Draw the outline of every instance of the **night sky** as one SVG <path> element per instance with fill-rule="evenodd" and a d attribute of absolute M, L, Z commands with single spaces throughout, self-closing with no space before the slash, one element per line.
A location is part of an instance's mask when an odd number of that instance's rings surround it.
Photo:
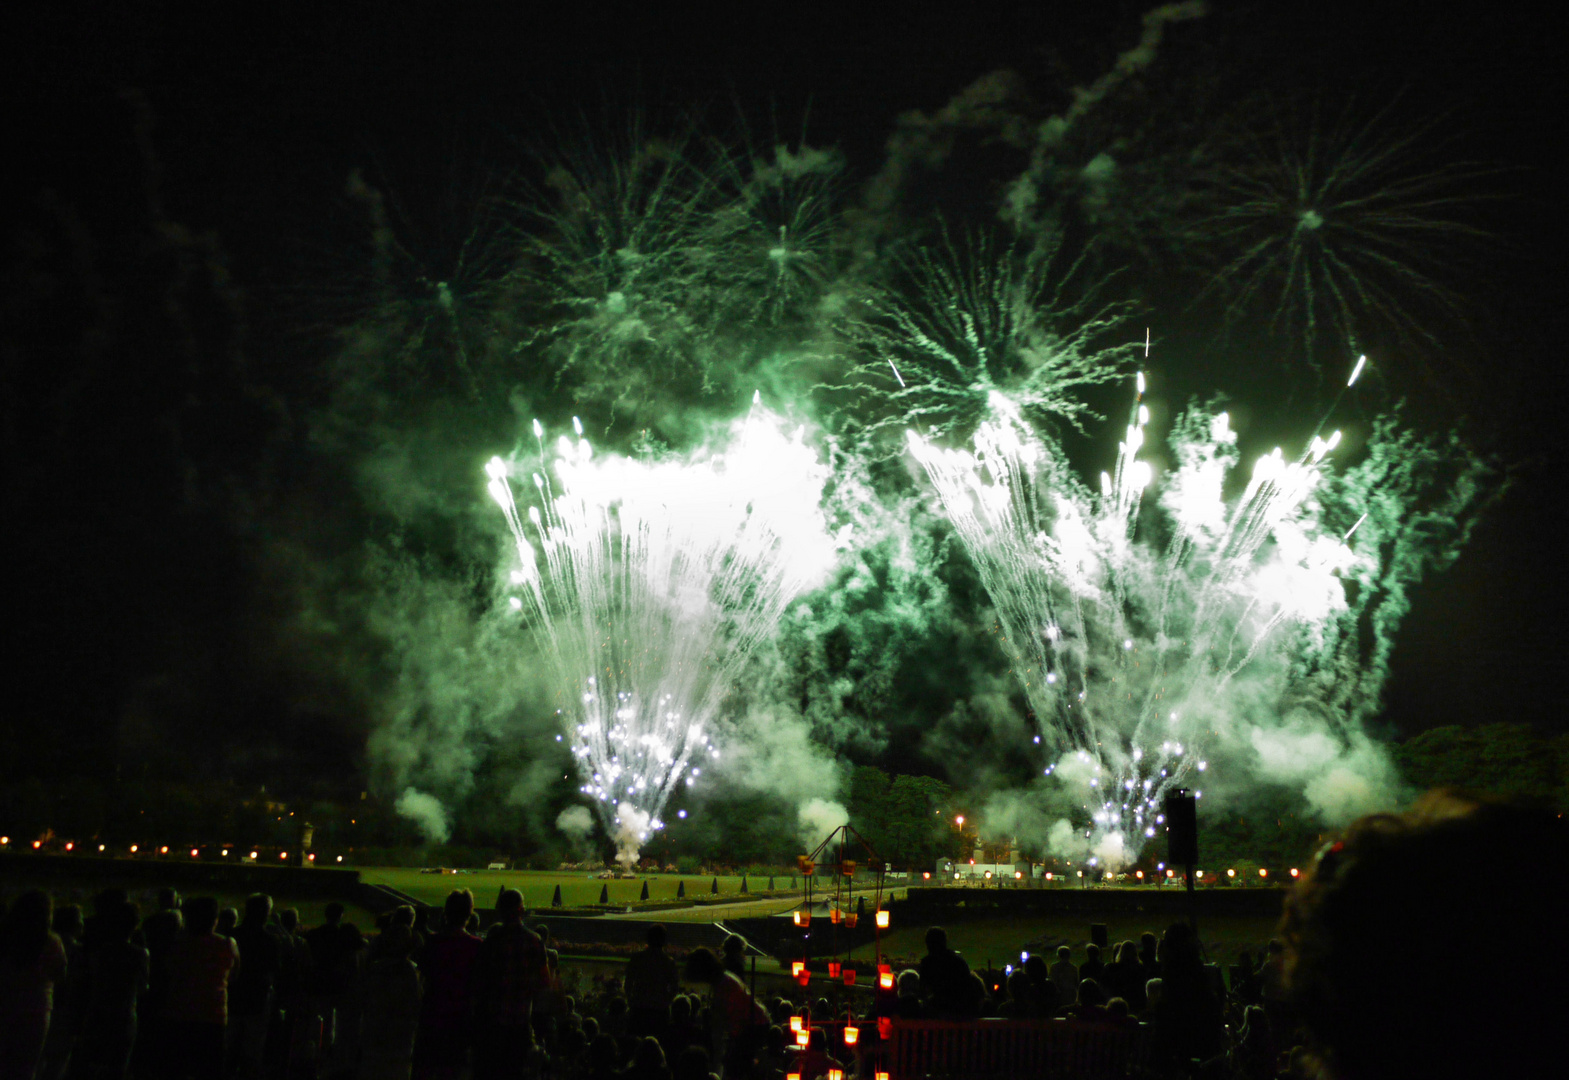
<path fill-rule="evenodd" d="M 3 16 L 6 212 L 0 293 L 0 420 L 9 624 L 0 777 L 191 774 L 350 791 L 363 785 L 368 721 L 277 645 L 289 598 L 257 554 L 281 528 L 331 543 L 330 488 L 301 494 L 317 451 L 307 418 L 328 398 L 335 325 L 356 312 L 350 283 L 360 230 L 344 186 L 356 168 L 397 199 L 436 265 L 462 241 L 474 193 L 531 164 L 530 152 L 640 109 L 655 120 L 694 110 L 715 130 L 777 130 L 843 151 L 855 179 L 874 173 L 897 115 L 936 108 L 988 70 L 1015 68 L 1045 101 L 1093 78 L 1136 39 L 1144 4 L 748 5 L 673 12 L 674 5 L 284 3 L 254 6 L 129 3 L 92 7 L 58 3 Z M 1421 586 L 1398 639 L 1384 733 L 1401 737 L 1438 724 L 1517 720 L 1565 731 L 1563 590 L 1565 425 L 1565 211 L 1560 164 L 1566 131 L 1562 16 L 1549 24 L 1508 5 L 1222 3 L 1161 45 L 1171 63 L 1225 70 L 1217 94 L 1251 84 L 1399 102 L 1400 114 L 1439 116 L 1454 132 L 1448 153 L 1496 167 L 1476 213 L 1493 235 L 1466 273 L 1472 335 L 1444 362 L 1398 386 L 1420 424 L 1458 429 L 1501 462 L 1511 481 L 1455 567 Z M 1207 383 L 1253 401 L 1288 384 L 1278 367 L 1223 348 L 1179 371 L 1180 313 L 1154 332 L 1171 340 L 1172 370 L 1152 367 L 1173 389 Z M 967 184 L 962 161 L 940 183 Z"/>

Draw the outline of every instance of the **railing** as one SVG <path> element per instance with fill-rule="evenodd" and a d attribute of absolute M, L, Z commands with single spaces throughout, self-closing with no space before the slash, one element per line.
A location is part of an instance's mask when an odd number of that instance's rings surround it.
<path fill-rule="evenodd" d="M 891 1080 L 917 1080 L 966 1077 L 1093 1080 L 1147 1075 L 1150 1070 L 1150 1028 L 1140 1024 L 1114 1025 L 1084 1023 L 1070 1020 L 983 1020 L 972 1022 L 953 1022 L 894 1019 L 883 1046 L 884 1061 Z"/>

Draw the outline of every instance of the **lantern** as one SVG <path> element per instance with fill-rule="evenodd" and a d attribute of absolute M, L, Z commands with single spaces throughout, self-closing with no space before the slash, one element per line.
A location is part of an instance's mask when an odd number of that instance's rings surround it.
<path fill-rule="evenodd" d="M 809 910 L 799 910 L 792 913 L 793 922 L 796 926 L 803 927 L 810 926 L 811 914 Z"/>
<path fill-rule="evenodd" d="M 828 974 L 830 978 L 836 979 L 840 977 L 842 965 L 839 961 L 828 961 Z"/>
<path fill-rule="evenodd" d="M 859 1034 L 859 1028 L 847 1025 L 844 1030 L 844 1041 L 847 1046 L 853 1046 L 858 1042 Z"/>
<path fill-rule="evenodd" d="M 797 977 L 805 972 L 805 961 L 793 961 L 791 965 L 791 977 Z M 791 1030 L 798 1030 L 798 1026 L 793 1026 Z"/>
<path fill-rule="evenodd" d="M 856 969 L 852 967 L 845 967 L 843 973 L 843 977 L 845 985 L 850 986 L 855 984 L 857 975 Z"/>
<path fill-rule="evenodd" d="M 842 1069 L 830 1069 L 827 1074 L 828 1080 L 844 1080 L 844 1073 Z"/>
<path fill-rule="evenodd" d="M 879 909 L 875 915 L 875 922 L 878 929 L 887 929 L 890 925 L 890 912 L 885 909 Z"/>
<path fill-rule="evenodd" d="M 877 1019 L 877 1025 L 879 1036 L 884 1040 L 888 1040 L 892 1038 L 892 1017 L 883 1016 Z M 879 1074 L 879 1076 L 886 1076 L 886 1074 Z"/>
<path fill-rule="evenodd" d="M 874 1080 L 890 1080 L 890 1074 L 885 1071 L 876 1071 L 874 1075 Z"/>
<path fill-rule="evenodd" d="M 830 913 L 829 914 L 831 923 L 836 925 L 841 922 L 842 912 L 836 907 L 830 909 Z"/>
<path fill-rule="evenodd" d="M 803 1017 L 798 1015 L 792 1015 L 790 1018 L 790 1030 L 795 1033 L 799 1033 L 803 1027 Z"/>
<path fill-rule="evenodd" d="M 798 1047 L 805 1048 L 808 1046 L 810 1034 L 808 1030 L 802 1030 L 796 1033 L 796 1043 Z"/>
<path fill-rule="evenodd" d="M 850 912 L 845 914 L 845 924 L 847 928 L 856 928 L 858 921 L 858 914 L 854 912 Z"/>
<path fill-rule="evenodd" d="M 878 966 L 879 982 L 879 988 L 883 990 L 890 990 L 894 989 L 895 983 L 895 978 L 891 966 L 886 964 L 882 964 Z"/>

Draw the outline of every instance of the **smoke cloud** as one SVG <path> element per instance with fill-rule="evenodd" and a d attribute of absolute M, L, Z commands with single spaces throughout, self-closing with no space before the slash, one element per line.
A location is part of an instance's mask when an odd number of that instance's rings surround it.
<path fill-rule="evenodd" d="M 440 800 L 413 787 L 405 789 L 396 802 L 396 813 L 415 822 L 428 840 L 434 843 L 444 843 L 450 838 L 450 825 L 448 813 Z"/>
<path fill-rule="evenodd" d="M 842 804 L 814 797 L 798 809 L 798 819 L 801 841 L 813 849 L 834 830 L 848 823 L 848 813 Z"/>

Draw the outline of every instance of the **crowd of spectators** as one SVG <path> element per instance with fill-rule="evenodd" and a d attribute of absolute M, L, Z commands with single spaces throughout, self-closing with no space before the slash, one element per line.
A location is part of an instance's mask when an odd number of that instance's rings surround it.
<path fill-rule="evenodd" d="M 860 998 L 856 1007 L 867 1036 L 851 1048 L 842 1035 L 847 999 L 760 997 L 744 977 L 743 942 L 733 937 L 718 954 L 697 948 L 680 969 L 657 924 L 621 976 L 588 978 L 561 967 L 545 927 L 528 927 L 520 893 L 505 889 L 483 935 L 468 891 L 452 892 L 439 914 L 396 907 L 366 937 L 333 903 L 321 925 L 302 931 L 296 914 L 257 894 L 239 912 L 165 889 L 145 917 L 122 891 L 99 893 L 89 916 L 40 892 L 23 893 L 0 918 L 0 1080 L 441 1078 L 573 1080 L 831 1080 L 833 1070 L 872 1080 L 880 1017 L 938 1021 L 1027 1020 L 1135 1033 L 1143 1068 L 1156 1075 L 1272 1080 L 1278 1077 L 1437 1077 L 1486 1075 L 1508 1064 L 1522 1076 L 1553 1069 L 1566 998 L 1558 966 L 1566 942 L 1560 906 L 1569 862 L 1563 822 L 1553 815 L 1443 795 L 1425 799 L 1407 814 L 1364 818 L 1331 847 L 1289 898 L 1280 936 L 1256 960 L 1245 952 L 1224 972 L 1207 958 L 1190 922 L 1104 950 L 1090 944 L 1077 964 L 1069 946 L 1002 974 L 975 972 L 935 926 L 920 964 L 897 975 L 894 992 Z M 1517 889 L 1466 887 L 1453 896 L 1412 884 L 1436 858 L 1485 847 L 1552 857 L 1551 871 Z M 1491 926 L 1530 927 L 1542 946 L 1479 968 L 1468 945 Z"/>

